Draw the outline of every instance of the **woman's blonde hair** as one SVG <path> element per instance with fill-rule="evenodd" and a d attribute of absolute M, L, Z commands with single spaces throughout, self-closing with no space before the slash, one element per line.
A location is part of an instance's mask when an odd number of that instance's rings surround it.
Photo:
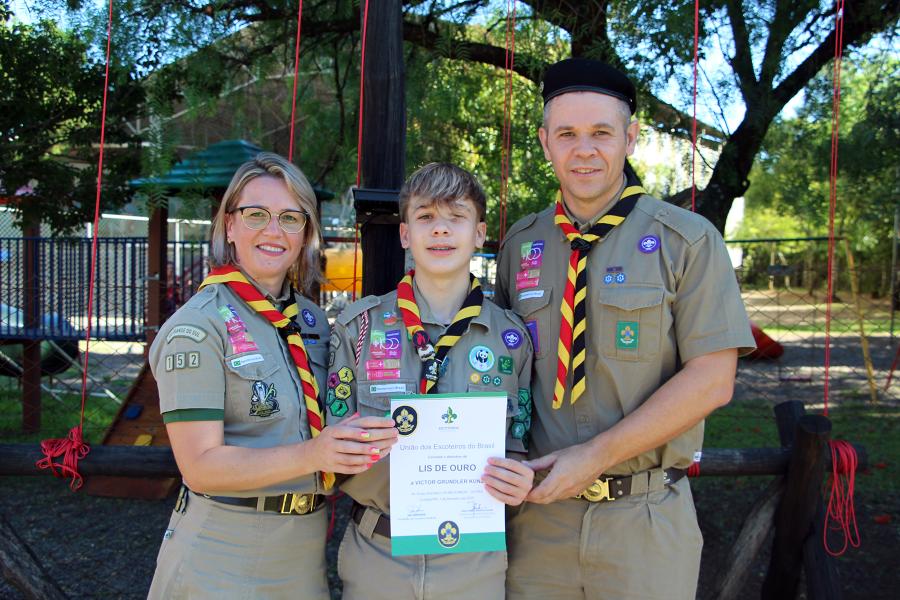
<path fill-rule="evenodd" d="M 299 206 L 308 216 L 307 223 L 302 232 L 304 237 L 303 247 L 296 263 L 289 269 L 288 277 L 301 292 L 308 292 L 314 284 L 322 281 L 319 251 L 321 244 L 321 234 L 314 190 L 300 169 L 280 155 L 262 151 L 253 159 L 243 164 L 238 168 L 225 192 L 217 212 L 212 222 L 210 242 L 210 268 L 228 265 L 237 265 L 237 257 L 234 245 L 227 240 L 226 225 L 226 216 L 236 208 L 244 187 L 251 181 L 259 177 L 274 177 L 283 180 L 297 201 Z"/>

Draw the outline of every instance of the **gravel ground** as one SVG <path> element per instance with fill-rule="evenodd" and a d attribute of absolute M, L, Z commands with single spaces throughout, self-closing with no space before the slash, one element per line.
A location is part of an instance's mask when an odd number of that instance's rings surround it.
<path fill-rule="evenodd" d="M 61 482 L 45 477 L 0 479 L 0 510 L 70 598 L 144 598 L 152 577 L 157 549 L 167 523 L 173 500 L 149 501 L 100 498 L 71 493 Z M 837 562 L 845 599 L 894 600 L 900 579 L 900 573 L 888 566 L 896 563 L 896 553 L 900 546 L 900 498 L 857 498 L 857 515 L 863 541 L 863 549 L 852 549 Z M 768 482 L 767 478 L 701 478 L 692 482 L 699 518 L 705 541 L 698 598 L 707 597 L 732 543 L 742 520 Z M 769 558 L 770 537 L 754 565 L 741 599 L 757 599 Z M 347 502 L 345 498 L 338 503 L 337 528 L 328 549 L 329 558 L 332 562 L 346 521 Z M 0 598 L 18 600 L 22 595 L 0 580 Z M 874 515 L 890 515 L 892 522 L 881 526 L 875 522 Z M 333 598 L 340 598 L 339 590 L 333 588 Z"/>

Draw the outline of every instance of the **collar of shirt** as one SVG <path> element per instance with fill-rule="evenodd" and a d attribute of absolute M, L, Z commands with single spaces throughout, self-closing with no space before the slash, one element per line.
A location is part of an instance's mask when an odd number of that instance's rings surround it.
<path fill-rule="evenodd" d="M 282 286 L 281 291 L 277 297 L 273 297 L 273 295 L 259 285 L 240 265 L 236 265 L 239 270 L 256 289 L 268 300 L 277 307 L 281 306 L 284 302 L 290 299 L 290 295 L 291 287 L 289 279 L 286 276 Z"/>
<path fill-rule="evenodd" d="M 439 327 L 442 335 L 446 330 L 449 324 L 442 323 L 439 319 L 435 317 L 424 295 L 419 289 L 414 278 L 413 283 L 414 293 L 423 325 L 433 325 Z M 484 327 L 489 330 L 490 328 L 488 313 L 485 301 L 478 316 L 474 318 L 470 324 L 476 323 Z"/>
<path fill-rule="evenodd" d="M 597 221 L 607 213 L 616 203 L 625 189 L 626 185 L 626 180 L 623 172 L 622 182 L 616 194 L 611 201 L 607 203 L 605 207 L 587 222 L 584 224 L 580 225 L 578 220 L 570 211 L 565 201 L 562 202 L 565 215 L 566 215 L 577 229 L 582 233 L 586 232 L 597 223 Z"/>

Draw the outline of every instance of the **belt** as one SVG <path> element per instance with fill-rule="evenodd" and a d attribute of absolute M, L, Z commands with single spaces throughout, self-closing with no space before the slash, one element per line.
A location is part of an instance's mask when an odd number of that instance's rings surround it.
<path fill-rule="evenodd" d="M 314 512 L 324 505 L 324 496 L 311 493 L 305 494 L 288 493 L 277 496 L 265 497 L 262 506 L 262 511 L 283 514 L 293 514 L 302 515 Z M 209 500 L 226 505 L 250 507 L 256 509 L 259 505 L 259 497 L 236 497 L 214 496 L 192 492 Z"/>
<path fill-rule="evenodd" d="M 647 472 L 627 476 L 619 477 L 614 476 L 596 479 L 594 483 L 575 497 L 583 499 L 589 502 L 609 502 L 632 494 L 633 484 L 638 477 L 647 477 Z M 667 486 L 675 483 L 686 475 L 686 471 L 682 469 L 670 468 L 663 471 L 663 484 Z"/>
<path fill-rule="evenodd" d="M 384 513 L 380 513 L 373 531 L 375 533 L 387 538 L 391 538 L 391 529 L 389 516 L 385 515 Z M 351 511 L 351 517 L 355 523 L 359 526 L 368 507 L 360 504 L 354 501 Z"/>

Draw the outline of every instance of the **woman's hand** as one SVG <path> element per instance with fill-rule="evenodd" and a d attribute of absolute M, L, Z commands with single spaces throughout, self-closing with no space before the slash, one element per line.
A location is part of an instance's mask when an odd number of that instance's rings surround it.
<path fill-rule="evenodd" d="M 534 476 L 534 471 L 526 465 L 513 459 L 492 457 L 488 459 L 488 463 L 481 478 L 485 485 L 487 492 L 493 497 L 510 506 L 516 506 L 522 503 L 532 488 Z"/>
<path fill-rule="evenodd" d="M 361 417 L 356 413 L 337 424 L 325 427 L 316 438 L 308 442 L 312 455 L 312 461 L 316 469 L 321 471 L 345 474 L 357 474 L 365 471 L 375 462 L 387 455 L 398 438 L 398 432 L 392 419 L 372 416 Z"/>

